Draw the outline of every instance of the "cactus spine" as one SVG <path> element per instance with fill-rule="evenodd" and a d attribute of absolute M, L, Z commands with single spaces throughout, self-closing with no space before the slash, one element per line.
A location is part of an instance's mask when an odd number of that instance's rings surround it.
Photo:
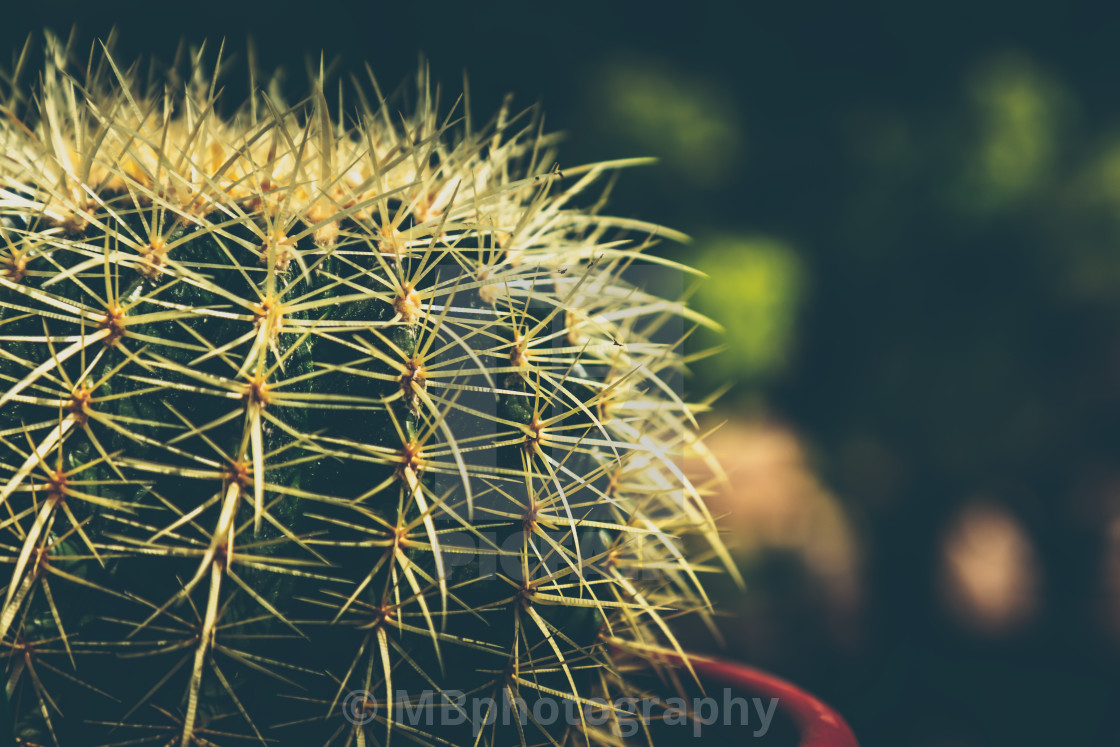
<path fill-rule="evenodd" d="M 171 73 L 147 85 L 104 50 L 77 65 L 68 46 L 48 36 L 45 66 L 34 96 L 21 88 L 25 54 L 2 90 L 0 197 L 0 549 L 7 575 L 0 624 L 11 706 L 24 744 L 463 744 L 610 743 L 623 712 L 588 721 L 590 699 L 640 695 L 625 671 L 677 646 L 671 618 L 709 609 L 698 578 L 708 558 L 726 559 L 698 490 L 678 471 L 675 454 L 700 447 L 692 411 L 670 384 L 684 367 L 672 326 L 705 322 L 679 304 L 648 294 L 622 276 L 665 229 L 578 206 L 596 182 L 631 160 L 554 170 L 554 137 L 542 133 L 534 111 L 503 111 L 482 129 L 474 127 L 461 101 L 444 115 L 424 74 L 408 115 L 387 104 L 372 78 L 332 111 L 321 72 L 307 101 L 290 107 L 270 88 L 224 116 L 201 50 L 192 54 L 189 80 Z M 424 690 L 514 703 L 514 722 L 479 726 L 447 699 L 423 702 Z M 578 719 L 546 723 L 532 707 L 544 697 L 575 704 Z"/>

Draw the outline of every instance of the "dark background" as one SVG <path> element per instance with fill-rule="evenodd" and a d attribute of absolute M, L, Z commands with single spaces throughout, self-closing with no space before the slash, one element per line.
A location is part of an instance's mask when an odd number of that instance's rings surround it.
<path fill-rule="evenodd" d="M 661 164 L 624 174 L 611 202 L 613 212 L 663 223 L 695 236 L 693 244 L 662 249 L 718 276 L 696 302 L 732 331 L 730 358 L 699 364 L 688 386 L 695 395 L 732 381 L 715 418 L 777 423 L 797 434 L 814 475 L 841 506 L 859 545 L 861 595 L 838 623 L 796 549 L 760 549 L 741 556 L 751 589 L 724 591 L 729 654 L 794 679 L 839 707 L 866 746 L 1120 745 L 1120 623 L 1115 576 L 1120 489 L 1120 6 L 1098 3 L 698 3 L 669 5 L 578 1 L 549 3 L 47 3 L 0 12 L 0 49 L 16 51 L 31 31 L 79 29 L 82 47 L 118 28 L 117 58 L 171 57 L 180 39 L 220 41 L 242 62 L 251 35 L 262 68 L 284 67 L 292 92 L 303 90 L 305 57 L 324 51 L 350 70 L 367 60 L 386 89 L 414 73 L 422 51 L 450 104 L 469 72 L 474 115 L 485 120 L 509 90 L 520 104 L 542 103 L 548 127 L 568 132 L 560 165 L 632 155 L 659 155 Z M 939 582 L 946 532 L 961 509 L 978 501 L 1010 516 L 1031 548 L 1034 607 L 1013 625 L 979 627 L 949 608 Z M 745 267 L 761 281 L 761 300 L 717 279 Z M 244 94 L 244 79 L 229 75 L 231 99 Z"/>

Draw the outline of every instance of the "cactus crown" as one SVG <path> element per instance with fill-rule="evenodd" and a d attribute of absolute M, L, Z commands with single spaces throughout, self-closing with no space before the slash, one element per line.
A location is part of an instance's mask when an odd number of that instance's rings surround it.
<path fill-rule="evenodd" d="M 201 50 L 191 54 L 189 81 L 168 74 L 147 85 L 103 50 L 76 64 L 69 46 L 48 36 L 46 64 L 33 97 L 18 86 L 25 54 L 0 89 L 0 547 L 9 571 L 0 620 L 11 707 L 25 743 L 300 744 L 461 740 L 432 721 L 402 723 L 393 699 L 424 690 L 575 702 L 639 694 L 625 672 L 634 663 L 679 648 L 669 623 L 677 615 L 709 609 L 698 578 L 708 558 L 727 559 L 700 496 L 674 460 L 681 450 L 700 448 L 693 412 L 671 386 L 684 364 L 673 328 L 705 322 L 680 304 L 650 295 L 624 277 L 654 239 L 671 231 L 576 205 L 600 178 L 637 160 L 553 169 L 555 137 L 544 133 L 533 109 L 514 115 L 507 104 L 487 126 L 476 129 L 461 101 L 442 116 L 426 74 L 418 76 L 418 101 L 405 116 L 385 101 L 372 77 L 332 110 L 321 72 L 307 101 L 289 107 L 274 90 L 258 90 L 228 118 L 219 114 L 217 76 L 207 76 Z M 606 725 L 581 718 L 560 728 L 528 719 L 462 737 L 468 743 L 610 742 L 612 713 Z M 376 712 L 346 698 L 358 690 L 379 702 Z"/>

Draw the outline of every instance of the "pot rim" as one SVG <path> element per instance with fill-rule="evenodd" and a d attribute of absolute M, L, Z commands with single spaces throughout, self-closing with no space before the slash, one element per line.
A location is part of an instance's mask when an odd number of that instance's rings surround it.
<path fill-rule="evenodd" d="M 676 653 L 660 652 L 655 658 L 675 667 L 686 670 L 690 667 L 701 679 L 747 690 L 767 698 L 776 698 L 780 709 L 790 718 L 799 734 L 799 747 L 859 747 L 857 739 L 849 726 L 840 714 L 815 696 L 785 680 L 761 670 L 728 660 L 690 654 L 686 657 Z"/>

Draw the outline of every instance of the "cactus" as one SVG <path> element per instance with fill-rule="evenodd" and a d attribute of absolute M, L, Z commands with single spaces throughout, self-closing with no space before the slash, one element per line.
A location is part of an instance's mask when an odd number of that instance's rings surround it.
<path fill-rule="evenodd" d="M 466 99 L 443 112 L 423 67 L 407 114 L 386 101 L 372 76 L 330 105 L 321 65 L 307 101 L 289 107 L 274 85 L 256 89 L 242 107 L 226 113 L 202 50 L 192 50 L 184 80 L 174 68 L 146 84 L 101 46 L 77 64 L 70 45 L 47 35 L 42 73 L 33 95 L 20 86 L 31 58 L 25 49 L 0 91 L 0 503 L 5 584 L 0 626 L 10 704 L 20 744 L 573 744 L 612 743 L 629 711 L 589 704 L 643 695 L 634 670 L 659 670 L 658 655 L 680 651 L 672 621 L 683 614 L 710 615 L 699 575 L 728 562 L 700 493 L 676 465 L 681 451 L 702 449 L 692 406 L 675 393 L 684 366 L 680 330 L 707 322 L 678 303 L 646 293 L 631 277 L 640 262 L 685 269 L 642 252 L 671 231 L 641 221 L 608 217 L 585 194 L 635 159 L 560 169 L 535 107 L 516 114 L 507 103 L 484 128 L 472 124 Z M 544 718 L 543 699 L 573 705 L 574 718 Z M 512 719 L 469 710 L 487 698 L 512 710 Z"/>

